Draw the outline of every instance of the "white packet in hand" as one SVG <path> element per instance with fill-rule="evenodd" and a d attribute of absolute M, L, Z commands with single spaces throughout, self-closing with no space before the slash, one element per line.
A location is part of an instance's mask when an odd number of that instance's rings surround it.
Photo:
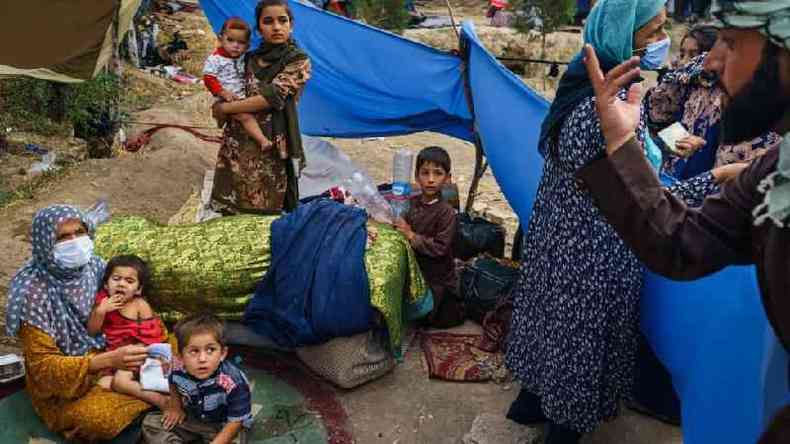
<path fill-rule="evenodd" d="M 677 150 L 676 146 L 677 142 L 686 137 L 690 136 L 690 134 L 683 125 L 682 123 L 676 122 L 658 133 L 658 135 L 671 151 L 682 156 L 683 154 Z"/>
<path fill-rule="evenodd" d="M 170 344 L 159 343 L 161 344 L 153 344 L 147 347 L 148 355 L 140 370 L 140 382 L 143 389 L 165 393 L 169 393 L 169 377 L 172 364 L 172 354 Z"/>

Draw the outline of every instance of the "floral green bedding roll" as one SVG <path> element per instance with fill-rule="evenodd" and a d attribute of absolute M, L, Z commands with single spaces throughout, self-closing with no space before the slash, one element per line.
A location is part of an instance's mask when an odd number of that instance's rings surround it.
<path fill-rule="evenodd" d="M 268 269 L 270 258 L 270 225 L 277 217 L 251 216 L 244 215 L 220 218 L 198 224 L 176 225 L 163 225 L 141 217 L 116 217 L 98 227 L 95 243 L 96 253 L 105 259 L 122 254 L 135 254 L 147 261 L 151 269 L 154 287 L 150 293 L 149 302 L 165 320 L 171 321 L 179 318 L 182 314 L 200 311 L 208 311 L 226 319 L 239 319 L 257 284 Z"/>

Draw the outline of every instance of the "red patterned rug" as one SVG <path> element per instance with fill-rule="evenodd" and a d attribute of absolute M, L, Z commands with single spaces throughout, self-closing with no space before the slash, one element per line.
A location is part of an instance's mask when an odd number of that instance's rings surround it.
<path fill-rule="evenodd" d="M 481 350 L 477 346 L 482 339 L 482 335 L 476 334 L 459 334 L 438 332 L 434 333 L 422 332 L 420 336 L 420 342 L 427 362 L 430 378 L 461 382 L 484 382 L 492 379 L 501 371 L 503 364 L 503 356 L 499 353 L 492 353 Z"/>

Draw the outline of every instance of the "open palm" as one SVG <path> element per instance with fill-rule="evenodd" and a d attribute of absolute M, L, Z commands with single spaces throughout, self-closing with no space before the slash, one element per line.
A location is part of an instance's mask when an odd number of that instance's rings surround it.
<path fill-rule="evenodd" d="M 597 110 L 607 147 L 607 151 L 610 155 L 631 138 L 635 136 L 640 120 L 641 85 L 635 82 L 629 87 L 626 100 L 622 100 L 618 96 L 620 91 L 640 75 L 639 58 L 634 57 L 619 65 L 604 75 L 594 49 L 590 45 L 586 45 L 584 62 L 595 93 Z"/>

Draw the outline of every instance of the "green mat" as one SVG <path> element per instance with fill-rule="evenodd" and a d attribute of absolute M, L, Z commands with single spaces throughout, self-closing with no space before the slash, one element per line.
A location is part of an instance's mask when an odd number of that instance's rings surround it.
<path fill-rule="evenodd" d="M 323 444 L 327 442 L 327 433 L 318 413 L 309 411 L 306 407 L 306 400 L 298 390 L 282 380 L 264 371 L 253 369 L 245 369 L 252 385 L 253 410 L 255 420 L 250 436 L 249 444 Z M 47 430 L 45 426 L 34 411 L 26 392 L 20 391 L 0 400 L 0 443 L 67 443 L 63 438 Z"/>

